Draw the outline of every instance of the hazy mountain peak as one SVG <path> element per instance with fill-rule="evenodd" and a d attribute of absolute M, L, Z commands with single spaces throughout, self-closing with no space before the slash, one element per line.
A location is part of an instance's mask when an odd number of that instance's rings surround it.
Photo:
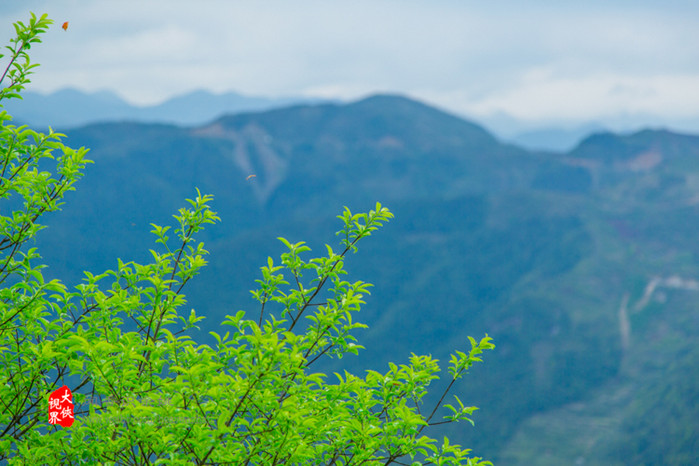
<path fill-rule="evenodd" d="M 352 102 L 350 105 L 362 106 L 371 105 L 404 105 L 428 107 L 429 106 L 405 95 L 396 93 L 377 93 Z"/>
<path fill-rule="evenodd" d="M 626 162 L 636 159 L 640 155 L 652 152 L 662 154 L 664 158 L 671 158 L 696 154 L 699 137 L 695 136 L 679 134 L 665 129 L 646 129 L 630 134 L 617 134 L 609 132 L 595 133 L 584 139 L 570 154 L 575 157 L 597 160 L 608 164 Z"/>
<path fill-rule="evenodd" d="M 389 94 L 379 94 L 345 104 L 326 103 L 311 105 L 299 105 L 262 112 L 225 116 L 216 121 L 224 127 L 240 128 L 253 122 L 267 128 L 271 134 L 287 140 L 308 141 L 336 139 L 339 135 L 353 144 L 371 144 L 380 143 L 389 146 L 394 145 L 419 147 L 424 150 L 444 144 L 462 146 L 466 152 L 499 145 L 499 141 L 481 126 L 404 96 Z"/>
<path fill-rule="evenodd" d="M 410 113 L 421 118 L 420 123 L 425 126 L 438 120 L 441 124 L 445 124 L 453 128 L 452 124 L 461 127 L 460 129 L 469 133 L 471 137 L 477 137 L 495 142 L 495 137 L 484 128 L 477 124 L 427 104 L 400 94 L 376 94 L 347 105 L 350 107 L 354 107 L 373 112 L 387 114 L 406 113 Z M 430 118 L 432 121 L 425 121 Z"/>
<path fill-rule="evenodd" d="M 46 95 L 29 91 L 23 94 L 23 100 L 12 100 L 3 105 L 4 109 L 14 116 L 17 121 L 41 127 L 67 128 L 80 126 L 96 122 L 117 121 L 161 122 L 182 125 L 197 125 L 213 120 L 221 115 L 250 111 L 259 111 L 313 100 L 304 98 L 268 98 L 247 96 L 233 92 L 217 94 L 204 90 L 197 90 L 174 97 L 156 105 L 144 106 L 131 105 L 116 94 L 110 91 L 86 92 L 72 88 L 65 88 Z"/>

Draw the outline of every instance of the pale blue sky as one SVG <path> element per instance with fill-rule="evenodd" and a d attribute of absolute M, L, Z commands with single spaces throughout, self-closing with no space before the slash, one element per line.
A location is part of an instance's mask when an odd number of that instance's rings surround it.
<path fill-rule="evenodd" d="M 699 1 L 609 1 L 367 0 L 339 1 L 321 0 L 138 0 L 26 0 L 0 6 L 0 31 L 9 39 L 12 21 L 26 18 L 29 11 L 48 13 L 57 22 L 33 56 L 43 66 L 35 76 L 32 89 L 47 92 L 68 86 L 90 91 L 112 89 L 133 103 L 150 104 L 195 89 L 273 96 L 301 95 L 351 99 L 377 92 L 396 92 L 408 94 L 465 116 L 483 120 L 503 114 L 538 125 L 570 125 L 588 121 L 609 121 L 626 118 L 670 123 L 699 120 Z M 59 29 L 62 21 L 71 22 L 67 33 Z"/>

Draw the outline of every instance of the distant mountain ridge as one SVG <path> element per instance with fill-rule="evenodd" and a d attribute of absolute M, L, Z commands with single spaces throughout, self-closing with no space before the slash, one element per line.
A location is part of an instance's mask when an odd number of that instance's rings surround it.
<path fill-rule="evenodd" d="M 341 103 L 337 100 L 296 96 L 274 98 L 248 95 L 235 92 L 215 93 L 205 90 L 196 90 L 172 97 L 159 104 L 143 106 L 131 105 L 112 91 L 85 92 L 75 89 L 66 88 L 47 94 L 28 91 L 24 93 L 24 101 L 11 100 L 5 103 L 5 108 L 19 122 L 45 128 L 50 124 L 56 129 L 71 128 L 99 122 L 115 122 L 122 121 L 168 123 L 183 126 L 193 126 L 206 124 L 221 116 L 240 113 L 257 112 L 296 105 L 323 103 Z M 572 149 L 590 134 L 607 131 L 607 127 L 622 128 L 628 133 L 630 128 L 641 128 L 639 118 L 626 122 L 622 119 L 611 120 L 608 125 L 596 121 L 571 127 L 567 126 L 557 126 L 552 123 L 536 126 L 509 116 L 495 115 L 478 120 L 500 139 L 527 150 L 536 151 L 566 152 Z M 699 119 L 687 119 L 676 122 L 686 133 L 686 128 L 699 128 Z M 648 116 L 648 121 L 654 122 L 654 127 L 674 127 L 661 119 Z"/>
<path fill-rule="evenodd" d="M 278 98 L 254 97 L 232 92 L 217 94 L 208 91 L 200 90 L 173 97 L 157 105 L 145 106 L 131 105 L 113 92 L 103 91 L 88 93 L 74 89 L 63 89 L 47 95 L 28 91 L 23 94 L 23 100 L 10 100 L 4 104 L 4 108 L 19 121 L 42 127 L 50 125 L 55 129 L 76 127 L 98 122 L 132 121 L 170 123 L 184 126 L 201 124 L 214 119 L 224 114 L 248 111 L 260 111 L 300 103 L 318 102 L 319 99 L 298 97 Z"/>
<path fill-rule="evenodd" d="M 347 262 L 350 277 L 375 284 L 359 319 L 371 328 L 357 335 L 366 350 L 341 362 L 357 373 L 390 360 L 401 364 L 412 351 L 445 359 L 449 350 L 463 347 L 466 335 L 491 334 L 498 348 L 458 386 L 465 402 L 479 406 L 475 429 L 461 425 L 449 432 L 453 441 L 474 447 L 474 453 L 504 464 L 643 464 L 645 458 L 655 458 L 655 464 L 693 464 L 692 432 L 699 431 L 699 406 L 694 395 L 699 384 L 697 290 L 656 284 L 699 282 L 699 138 L 651 129 L 627 135 L 597 133 L 566 153 L 529 151 L 503 142 L 478 125 L 399 95 L 378 95 L 347 104 L 313 104 L 229 115 L 193 127 L 127 122 L 94 124 L 68 130 L 68 145 L 89 147 L 93 161 L 62 209 L 39 235 L 38 245 L 49 266 L 46 278 L 61 277 L 74 286 L 85 269 L 96 273 L 116 265 L 116 259 L 147 261 L 154 246 L 149 223 L 165 224 L 196 188 L 215 196 L 213 206 L 223 221 L 206 229 L 202 238 L 211 252 L 208 266 L 187 291 L 189 305 L 205 316 L 204 337 L 228 313 L 257 310 L 249 292 L 265 260 L 282 252 L 276 237 L 306 242 L 321 255 L 325 241 L 335 248 L 336 216 L 344 206 L 364 211 L 380 200 L 397 217 L 369 239 Z"/>

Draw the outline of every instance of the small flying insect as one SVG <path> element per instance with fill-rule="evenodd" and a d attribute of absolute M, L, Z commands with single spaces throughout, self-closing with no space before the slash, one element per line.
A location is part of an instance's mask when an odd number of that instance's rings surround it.
<path fill-rule="evenodd" d="M 66 22 L 63 23 L 62 28 L 64 31 L 68 31 L 67 30 L 69 24 L 70 23 L 66 21 Z"/>

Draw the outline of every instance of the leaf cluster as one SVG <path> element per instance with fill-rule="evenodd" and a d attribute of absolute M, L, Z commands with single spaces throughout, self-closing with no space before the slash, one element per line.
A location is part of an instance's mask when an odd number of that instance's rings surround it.
<path fill-rule="evenodd" d="M 8 98 L 21 98 L 20 93 L 30 81 L 29 76 L 39 64 L 31 64 L 29 56 L 27 53 L 33 45 L 41 42 L 41 34 L 45 33 L 53 22 L 46 14 L 37 19 L 36 15 L 31 12 L 29 23 L 26 25 L 20 21 L 13 24 L 16 35 L 10 41 L 10 45 L 4 47 L 9 53 L 9 60 L 7 65 L 0 78 L 0 84 L 4 81 L 6 77 L 9 78 L 9 84 L 3 87 L 0 91 L 0 100 Z M 4 58 L 5 54 L 0 54 L 0 59 Z"/>
<path fill-rule="evenodd" d="M 21 438 L 37 425 L 38 421 L 32 414 L 42 408 L 47 392 L 53 389 L 66 369 L 65 364 L 56 364 L 53 374 L 49 364 L 56 335 L 62 324 L 50 317 L 62 307 L 53 297 L 66 293 L 65 287 L 56 280 L 45 282 L 42 272 L 43 265 L 35 264 L 39 256 L 36 248 L 26 248 L 27 243 L 44 227 L 38 221 L 42 215 L 59 209 L 64 195 L 71 190 L 88 162 L 86 148 L 72 149 L 61 143 L 62 134 L 49 131 L 48 135 L 34 131 L 25 126 L 17 127 L 10 124 L 11 118 L 4 110 L 0 115 L 0 248 L 0 352 L 0 440 L 0 458 L 8 454 L 15 439 Z M 40 43 L 39 34 L 43 33 L 51 22 L 45 15 L 38 19 L 32 14 L 28 25 L 19 22 L 14 25 L 17 36 L 11 41 L 9 62 L 1 79 L 9 78 L 9 84 L 0 91 L 0 100 L 16 97 L 29 81 L 28 77 L 34 67 L 26 53 L 32 44 Z M 47 160 L 55 162 L 55 173 L 42 170 L 40 165 Z"/>

